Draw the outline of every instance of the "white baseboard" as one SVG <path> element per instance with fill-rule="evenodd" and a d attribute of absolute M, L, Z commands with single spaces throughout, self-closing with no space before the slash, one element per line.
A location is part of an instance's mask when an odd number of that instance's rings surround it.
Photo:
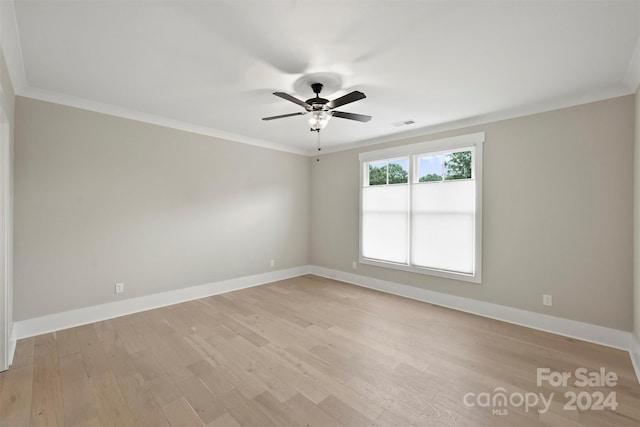
<path fill-rule="evenodd" d="M 449 308 L 535 329 L 619 349 L 629 351 L 631 343 L 631 333 L 629 332 L 524 310 L 438 292 L 340 271 L 316 266 L 309 266 L 309 273 L 404 297 L 413 299 Z"/>
<path fill-rule="evenodd" d="M 640 342 L 636 336 L 630 332 L 533 312 L 429 290 L 327 268 L 310 265 L 308 273 L 388 293 L 490 318 L 555 334 L 598 344 L 622 350 L 628 351 L 638 380 L 640 383 Z"/>
<path fill-rule="evenodd" d="M 12 366 L 15 353 L 17 341 L 15 323 L 11 328 L 9 339 L 8 358 L 8 366 Z"/>
<path fill-rule="evenodd" d="M 219 294 L 256 286 L 263 284 L 307 274 L 308 265 L 237 278 L 139 297 L 47 315 L 41 317 L 18 321 L 14 322 L 14 340 L 30 337 L 56 331 L 126 315 Z"/>
<path fill-rule="evenodd" d="M 308 274 L 312 274 L 400 296 L 539 330 L 623 350 L 628 351 L 637 376 L 640 383 L 640 341 L 630 332 L 600 326 L 514 308 L 373 278 L 318 266 L 308 265 L 227 280 L 89 307 L 82 308 L 15 322 L 11 335 L 9 357 L 12 362 L 17 340 L 134 313 L 237 290 Z"/>
<path fill-rule="evenodd" d="M 631 341 L 631 347 L 629 351 L 631 359 L 636 375 L 640 382 L 640 341 L 638 337 L 634 334 L 632 334 Z"/>

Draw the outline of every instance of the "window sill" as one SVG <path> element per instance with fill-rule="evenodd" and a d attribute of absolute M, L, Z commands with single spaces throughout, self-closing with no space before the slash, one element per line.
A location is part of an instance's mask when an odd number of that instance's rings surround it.
<path fill-rule="evenodd" d="M 479 284 L 481 284 L 481 275 L 479 271 L 474 274 L 457 273 L 449 271 L 412 266 L 390 262 L 388 262 L 361 257 L 358 261 L 362 264 L 385 268 L 386 268 L 433 276 L 468 282 Z"/>

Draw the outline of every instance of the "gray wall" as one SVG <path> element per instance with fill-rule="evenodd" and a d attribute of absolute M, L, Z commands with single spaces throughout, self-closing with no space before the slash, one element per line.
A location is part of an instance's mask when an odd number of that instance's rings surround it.
<path fill-rule="evenodd" d="M 16 101 L 15 297 L 14 318 L 20 320 L 96 304 L 268 271 L 271 257 L 282 268 L 311 264 L 351 272 L 351 262 L 358 259 L 358 152 L 472 132 L 485 131 L 483 285 L 360 265 L 355 273 L 428 289 L 625 330 L 633 329 L 632 204 L 633 198 L 634 96 L 628 96 L 429 136 L 325 155 L 319 163 L 307 158 L 20 97 Z M 112 293 L 115 282 L 124 282 L 127 290 L 123 296 Z M 542 293 L 553 294 L 554 307 L 541 305 Z"/>
<path fill-rule="evenodd" d="M 275 259 L 277 269 L 309 264 L 309 161 L 306 157 L 223 140 L 21 97 L 16 97 L 15 206 L 15 321 L 72 309 L 270 271 L 270 259 Z M 125 294 L 114 295 L 115 282 L 125 282 Z"/>
<path fill-rule="evenodd" d="M 485 130 L 484 165 L 483 283 L 480 285 L 358 264 L 358 274 L 513 307 L 624 330 L 632 330 L 632 210 L 634 123 L 634 95 L 433 135 L 326 155 L 311 168 L 311 264 L 353 273 L 351 262 L 358 260 L 358 152 Z M 542 294 L 553 295 L 553 307 L 542 306 Z"/>

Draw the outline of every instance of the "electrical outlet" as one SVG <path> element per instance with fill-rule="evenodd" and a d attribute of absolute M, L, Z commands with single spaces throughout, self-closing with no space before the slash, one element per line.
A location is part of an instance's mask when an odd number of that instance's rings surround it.
<path fill-rule="evenodd" d="M 123 293 L 124 291 L 124 283 L 116 283 L 115 286 L 115 292 L 116 294 Z"/>
<path fill-rule="evenodd" d="M 270 260 L 270 265 L 271 267 L 275 267 L 275 260 L 273 259 Z"/>
<path fill-rule="evenodd" d="M 543 304 L 546 306 L 552 306 L 552 296 L 550 295 L 545 295 L 547 294 L 543 295 Z"/>
<path fill-rule="evenodd" d="M 354 261 L 353 260 L 352 267 L 354 270 L 357 269 L 357 263 L 358 262 Z"/>

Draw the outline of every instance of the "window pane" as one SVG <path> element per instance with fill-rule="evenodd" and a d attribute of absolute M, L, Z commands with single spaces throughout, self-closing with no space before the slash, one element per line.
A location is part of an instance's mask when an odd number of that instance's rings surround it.
<path fill-rule="evenodd" d="M 442 180 L 442 168 L 443 155 L 435 155 L 433 156 L 428 156 L 420 157 L 418 161 L 418 170 L 419 182 L 438 181 Z"/>
<path fill-rule="evenodd" d="M 383 187 L 366 187 L 362 189 L 362 256 L 367 258 L 406 264 L 408 263 L 408 186 L 387 186 Z"/>
<path fill-rule="evenodd" d="M 474 266 L 475 181 L 446 182 L 440 185 L 417 185 L 412 189 L 411 242 L 411 261 L 413 265 L 450 271 L 473 274 Z"/>
<path fill-rule="evenodd" d="M 465 179 L 469 179 L 472 178 L 472 155 L 471 151 L 462 151 L 464 152 L 449 153 L 444 155 L 445 180 Z"/>
<path fill-rule="evenodd" d="M 408 159 L 402 159 L 389 162 L 388 167 L 388 183 L 393 184 L 408 183 Z"/>
<path fill-rule="evenodd" d="M 479 133 L 362 153 L 358 156 L 361 163 L 360 216 L 360 258 L 363 263 L 472 282 L 480 283 L 482 259 L 481 248 L 481 214 L 476 212 L 476 206 L 480 203 L 482 195 L 482 145 L 484 134 Z"/>
<path fill-rule="evenodd" d="M 369 185 L 387 185 L 387 162 L 373 162 L 369 164 Z"/>

